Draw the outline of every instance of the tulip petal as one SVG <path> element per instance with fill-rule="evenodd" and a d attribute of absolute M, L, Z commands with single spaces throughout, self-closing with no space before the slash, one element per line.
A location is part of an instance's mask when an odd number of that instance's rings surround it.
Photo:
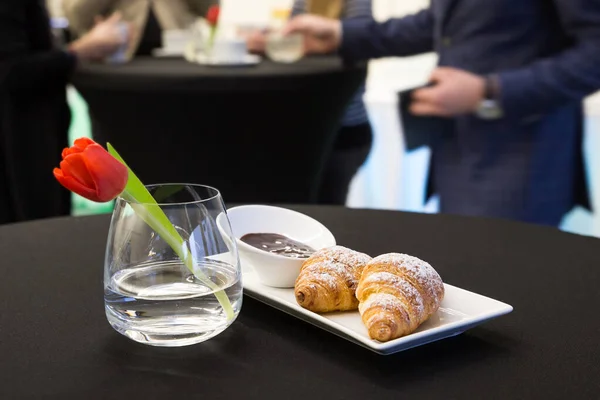
<path fill-rule="evenodd" d="M 54 168 L 53 173 L 55 177 L 59 182 L 62 185 L 67 189 L 89 200 L 97 202 L 99 201 L 96 195 L 96 191 L 83 185 L 75 179 L 69 176 L 65 176 L 62 170 L 58 168 Z"/>
<path fill-rule="evenodd" d="M 95 141 L 87 137 L 81 137 L 74 140 L 74 147 L 77 147 L 83 150 L 88 146 L 90 145 L 97 144 Z"/>
<path fill-rule="evenodd" d="M 68 148 L 64 148 L 61 154 L 61 155 L 63 159 L 67 157 L 67 156 L 71 154 L 79 153 L 83 150 L 79 150 L 78 148 L 70 147 L 66 147 Z"/>
<path fill-rule="evenodd" d="M 75 140 L 73 146 L 69 148 L 65 148 L 62 153 L 62 157 L 63 159 L 67 156 L 71 154 L 74 154 L 83 152 L 87 146 L 97 143 L 93 141 L 93 140 L 86 137 L 82 137 Z"/>
<path fill-rule="evenodd" d="M 90 175 L 88 168 L 84 159 L 83 153 L 75 153 L 67 156 L 60 164 L 60 168 L 65 176 L 70 176 L 77 180 L 78 182 L 87 187 L 95 190 L 96 186 L 94 181 Z"/>
<path fill-rule="evenodd" d="M 89 174 L 95 185 L 96 191 L 96 197 L 103 202 L 110 201 L 122 193 L 126 186 L 128 178 L 128 168 L 111 155 L 101 146 L 97 144 L 92 144 L 87 147 L 82 154 L 82 158 L 85 162 Z"/>

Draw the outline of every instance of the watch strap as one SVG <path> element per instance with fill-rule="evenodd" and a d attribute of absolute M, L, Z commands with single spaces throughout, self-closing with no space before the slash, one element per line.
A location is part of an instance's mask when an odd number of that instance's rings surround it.
<path fill-rule="evenodd" d="M 485 77 L 484 99 L 489 100 L 499 100 L 499 86 L 498 79 L 496 75 L 489 75 Z"/>

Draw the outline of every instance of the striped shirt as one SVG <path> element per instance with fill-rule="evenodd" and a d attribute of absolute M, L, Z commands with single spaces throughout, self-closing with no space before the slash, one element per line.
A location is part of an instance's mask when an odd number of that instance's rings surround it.
<path fill-rule="evenodd" d="M 363 83 L 353 98 L 346 110 L 341 122 L 343 126 L 354 126 L 368 122 L 368 116 L 364 105 L 363 98 L 365 91 L 365 83 Z M 345 0 L 340 18 L 372 18 L 372 0 Z M 305 13 L 307 5 L 305 0 L 294 0 L 291 14 L 294 16 Z"/>

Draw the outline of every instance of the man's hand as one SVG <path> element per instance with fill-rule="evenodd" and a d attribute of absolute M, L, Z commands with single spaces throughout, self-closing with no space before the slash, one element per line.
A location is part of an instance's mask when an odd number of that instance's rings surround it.
<path fill-rule="evenodd" d="M 484 97 L 485 87 L 485 80 L 484 78 L 466 71 L 453 68 L 443 67 L 438 67 L 432 74 L 430 79 L 434 86 L 429 87 L 417 90 L 413 94 L 413 99 L 410 110 L 414 115 L 451 117 L 474 112 Z"/>
<path fill-rule="evenodd" d="M 258 30 L 248 34 L 245 38 L 247 46 L 249 52 L 253 53 L 257 53 L 259 54 L 264 53 L 266 45 L 266 34 L 263 32 Z"/>
<path fill-rule="evenodd" d="M 331 53 L 338 49 L 341 43 L 341 23 L 339 20 L 331 19 L 313 15 L 301 15 L 290 20 L 284 29 L 283 34 L 299 33 L 304 35 L 304 44 L 306 53 L 321 54 Z"/>

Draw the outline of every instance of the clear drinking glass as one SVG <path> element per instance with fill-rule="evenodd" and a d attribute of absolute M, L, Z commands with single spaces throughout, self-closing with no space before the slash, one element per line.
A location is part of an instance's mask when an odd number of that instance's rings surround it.
<path fill-rule="evenodd" d="M 140 204 L 133 204 L 121 198 L 116 200 L 107 245 L 104 274 L 105 304 L 107 319 L 115 330 L 135 341 L 156 346 L 182 346 L 202 342 L 222 332 L 235 320 L 242 306 L 242 276 L 236 244 L 219 190 L 207 186 L 184 184 L 166 184 L 147 187 L 183 241 L 177 252 L 165 232 L 156 232 L 139 216 Z M 187 254 L 186 261 L 182 261 L 181 254 Z"/>
<path fill-rule="evenodd" d="M 292 63 L 301 59 L 304 54 L 304 43 L 303 36 L 300 34 L 283 35 L 278 32 L 272 32 L 267 35 L 265 46 L 265 53 L 272 61 L 283 63 Z"/>

